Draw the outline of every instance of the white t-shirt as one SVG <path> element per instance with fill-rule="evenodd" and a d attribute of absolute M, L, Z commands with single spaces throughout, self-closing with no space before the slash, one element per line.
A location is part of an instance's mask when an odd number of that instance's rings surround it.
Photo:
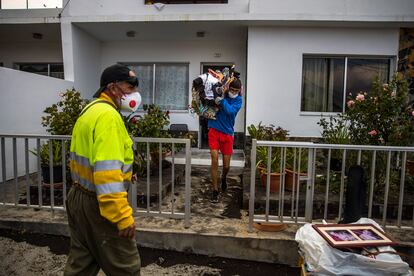
<path fill-rule="evenodd" d="M 217 84 L 220 81 L 209 73 L 206 73 L 199 76 L 202 80 L 204 85 L 204 90 L 206 98 L 207 99 L 209 100 L 214 99 L 214 94 L 212 90 L 213 85 Z"/>

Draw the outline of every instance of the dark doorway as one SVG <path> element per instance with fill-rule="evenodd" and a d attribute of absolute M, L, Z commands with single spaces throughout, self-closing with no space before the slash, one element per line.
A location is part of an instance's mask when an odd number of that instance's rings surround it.
<path fill-rule="evenodd" d="M 208 120 L 205 118 L 200 116 L 199 119 L 199 123 L 200 127 L 199 134 L 200 139 L 199 146 L 202 149 L 207 149 L 209 148 L 208 143 Z M 203 63 L 201 67 L 202 74 L 207 72 L 209 70 L 207 69 L 218 70 L 222 70 L 226 67 L 230 68 L 233 64 L 231 63 L 219 63 L 221 64 L 215 63 Z"/>

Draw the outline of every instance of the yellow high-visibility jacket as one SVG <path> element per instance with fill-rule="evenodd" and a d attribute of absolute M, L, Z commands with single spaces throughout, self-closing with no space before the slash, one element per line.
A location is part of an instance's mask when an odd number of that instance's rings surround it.
<path fill-rule="evenodd" d="M 108 103 L 91 103 L 84 109 L 84 113 L 77 120 L 73 130 L 70 151 L 70 164 L 72 180 L 88 190 L 96 193 L 101 215 L 111 222 L 116 224 L 119 230 L 125 229 L 133 224 L 132 210 L 127 200 L 127 189 L 131 182 L 133 157 L 132 141 L 128 134 L 123 121 L 113 102 L 106 94 L 102 93 L 100 98 L 95 101 L 105 101 Z"/>

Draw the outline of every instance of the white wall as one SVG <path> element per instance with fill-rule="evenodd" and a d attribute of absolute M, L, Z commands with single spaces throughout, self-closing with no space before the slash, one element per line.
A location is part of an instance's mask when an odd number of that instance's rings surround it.
<path fill-rule="evenodd" d="M 250 13 L 267 18 L 294 20 L 320 20 L 324 21 L 328 20 L 349 21 L 409 21 L 413 22 L 414 18 L 414 1 L 410 0 L 319 0 L 291 0 L 287 1 L 279 0 L 250 0 Z"/>
<path fill-rule="evenodd" d="M 56 62 L 61 63 L 63 62 L 62 55 L 62 48 L 60 42 L 36 42 L 36 41 L 28 43 L 29 42 L 15 42 L 11 41 L 6 43 L 0 43 L 0 62 L 3 62 L 4 67 L 13 68 L 13 64 L 17 62 Z"/>
<path fill-rule="evenodd" d="M 72 20 L 77 22 L 124 21 L 213 21 L 217 20 L 260 21 L 273 20 L 285 24 L 301 22 L 337 22 L 341 24 L 348 22 L 387 22 L 414 23 L 414 2 L 410 0 L 296 0 L 287 1 L 281 0 L 229 0 L 227 4 L 166 4 L 162 10 L 158 10 L 152 5 L 145 5 L 143 0 L 125 0 L 121 1 L 101 0 L 94 1 L 72 0 L 64 12 L 64 16 L 72 16 Z"/>
<path fill-rule="evenodd" d="M 74 84 L 75 88 L 81 92 L 82 97 L 87 98 L 93 95 L 95 91 L 99 88 L 99 83 L 101 72 L 101 42 L 96 39 L 75 25 L 72 24 L 72 36 L 73 58 L 73 62 Z M 68 60 L 69 64 L 70 60 Z"/>
<path fill-rule="evenodd" d="M 0 23 L 9 23 L 13 24 L 20 23 L 38 23 L 42 24 L 47 23 L 59 23 L 61 19 L 57 16 L 61 11 L 63 9 L 0 9 Z"/>
<path fill-rule="evenodd" d="M 373 55 L 396 56 L 398 52 L 399 34 L 399 29 L 352 29 L 330 28 L 278 28 L 250 27 L 249 30 L 248 51 L 247 86 L 248 91 L 246 113 L 247 111 L 246 125 L 257 124 L 261 121 L 266 124 L 273 124 L 289 130 L 291 136 L 320 136 L 320 129 L 317 124 L 321 115 L 301 115 L 300 110 L 303 54 L 327 54 L 350 55 Z"/>
<path fill-rule="evenodd" d="M 117 62 L 182 62 L 189 63 L 189 81 L 190 81 L 188 94 L 190 104 L 191 98 L 191 81 L 200 74 L 201 67 L 200 63 L 211 62 L 234 62 L 238 71 L 240 71 L 243 83 L 245 83 L 246 71 L 246 62 L 245 58 L 246 54 L 245 41 L 217 41 L 213 39 L 202 41 L 163 41 L 159 40 L 155 41 L 117 42 L 104 42 L 102 46 L 102 69 Z M 170 115 L 172 123 L 186 123 L 191 131 L 199 131 L 198 116 L 192 116 L 187 112 L 174 112 Z M 236 120 L 235 131 L 239 132 L 243 132 L 244 126 L 244 106 L 239 112 Z M 217 58 L 213 57 L 215 53 L 221 53 L 221 57 Z"/>
<path fill-rule="evenodd" d="M 72 88 L 73 83 L 59 79 L 19 71 L 0 67 L 0 95 L 1 99 L 0 104 L 0 134 L 46 134 L 45 130 L 41 125 L 41 117 L 45 115 L 43 111 L 46 107 L 51 105 L 59 100 L 59 93 Z M 24 154 L 24 142 L 20 139 L 18 145 L 18 171 L 19 175 L 23 175 L 25 171 Z M 13 164 L 11 142 L 9 141 L 6 145 L 6 157 L 7 177 L 10 178 L 13 172 Z M 30 154 L 30 171 L 35 171 L 36 165 L 34 155 Z M 28 149 L 33 149 L 35 144 L 31 143 Z M 0 169 L 0 179 L 2 179 L 1 173 Z"/>
<path fill-rule="evenodd" d="M 211 13 L 215 14 L 222 13 L 238 13 L 247 12 L 249 0 L 229 0 L 227 4 L 185 4 L 165 5 L 161 12 L 152 5 L 145 5 L 145 0 L 124 0 L 120 1 L 106 0 L 93 1 L 73 0 L 69 3 L 67 10 L 67 14 L 74 16 L 108 15 L 109 15 L 113 18 L 121 15 L 142 14 L 152 15 L 163 14 L 181 14 L 185 15 L 192 14 L 198 14 Z M 151 21 L 151 17 L 146 19 Z"/>

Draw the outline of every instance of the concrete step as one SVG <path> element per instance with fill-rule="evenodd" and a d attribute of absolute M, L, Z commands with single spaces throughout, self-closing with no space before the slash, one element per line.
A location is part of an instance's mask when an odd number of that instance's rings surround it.
<path fill-rule="evenodd" d="M 203 149 L 191 149 L 191 164 L 201 166 L 210 166 L 211 162 L 210 151 Z M 245 158 L 243 150 L 234 150 L 230 163 L 230 167 L 244 168 L 245 164 Z M 175 154 L 175 160 L 174 160 L 176 164 L 185 164 L 185 152 L 179 152 Z M 220 153 L 219 158 L 219 166 L 222 166 L 222 158 Z M 168 155 L 165 159 L 170 162 L 172 161 L 172 157 Z"/>

